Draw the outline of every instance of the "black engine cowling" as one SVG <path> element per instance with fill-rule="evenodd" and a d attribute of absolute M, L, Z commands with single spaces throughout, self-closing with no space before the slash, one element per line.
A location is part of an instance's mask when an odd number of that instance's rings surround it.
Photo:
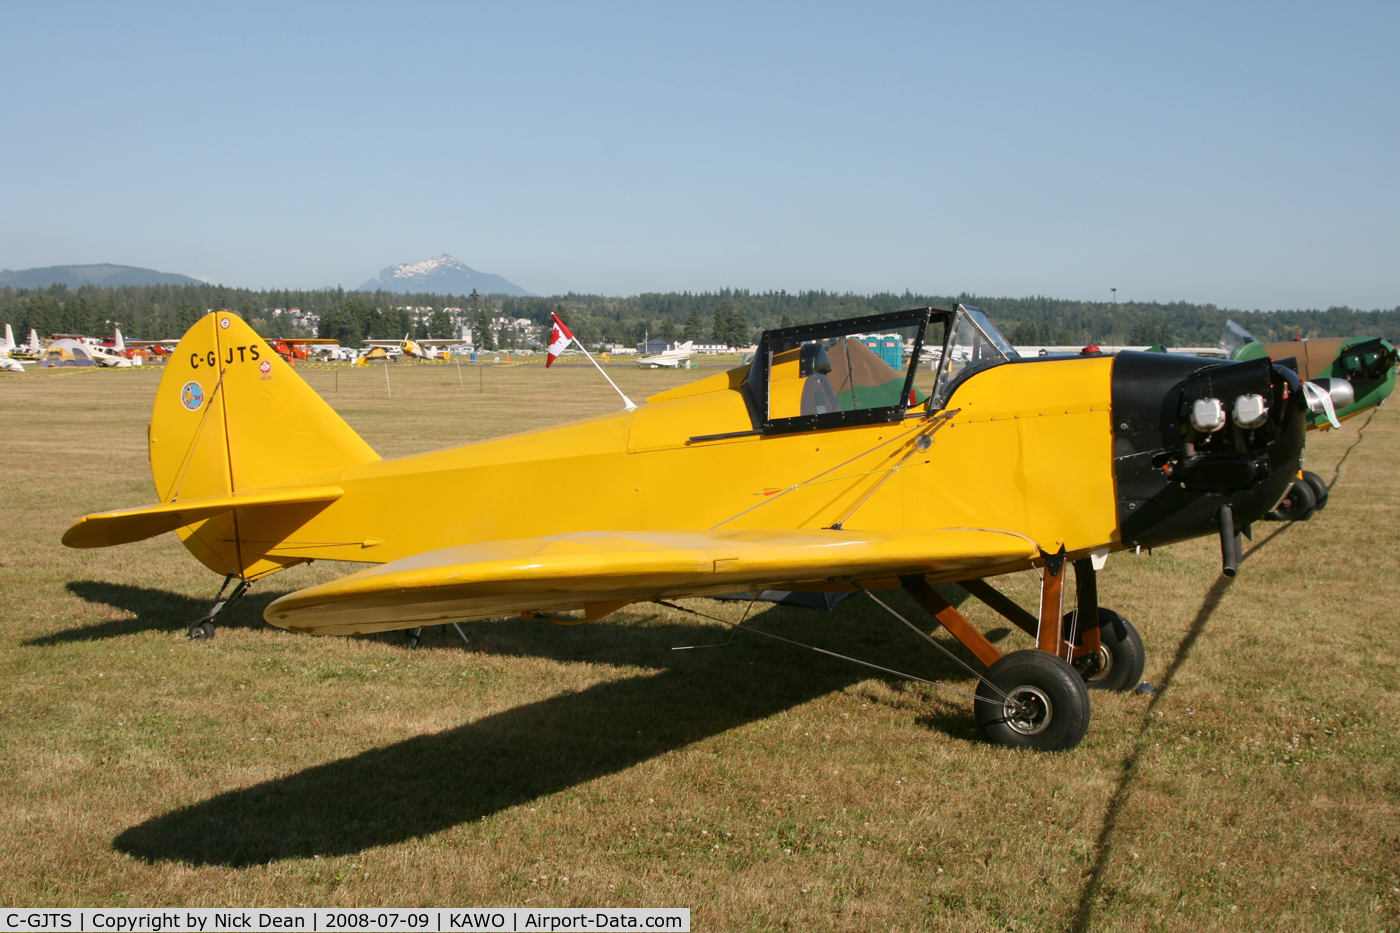
<path fill-rule="evenodd" d="M 1182 355 L 1124 352 L 1115 357 L 1112 381 L 1115 479 L 1121 539 L 1125 545 L 1152 547 L 1213 532 L 1222 506 L 1230 505 L 1237 527 L 1263 518 L 1283 497 L 1300 467 L 1306 427 L 1306 407 L 1298 375 L 1265 359 L 1228 363 Z"/>

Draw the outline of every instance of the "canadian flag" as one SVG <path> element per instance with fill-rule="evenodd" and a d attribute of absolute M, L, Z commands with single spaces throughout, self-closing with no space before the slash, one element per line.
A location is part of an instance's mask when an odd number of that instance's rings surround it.
<path fill-rule="evenodd" d="M 553 318 L 554 322 L 551 333 L 546 364 L 547 369 L 575 338 L 566 325 L 554 313 Z"/>

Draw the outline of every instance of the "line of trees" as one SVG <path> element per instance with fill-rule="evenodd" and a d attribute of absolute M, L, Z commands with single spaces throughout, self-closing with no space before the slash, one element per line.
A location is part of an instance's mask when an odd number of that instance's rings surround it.
<path fill-rule="evenodd" d="M 647 334 L 668 339 L 713 339 L 737 346 L 751 345 L 760 329 L 928 306 L 950 308 L 959 303 L 979 306 L 1019 344 L 1166 344 L 1171 347 L 1215 345 L 1230 318 L 1262 340 L 1284 340 L 1295 336 L 1380 336 L 1400 342 L 1400 308 L 1361 311 L 1347 307 L 1272 311 L 1224 309 L 1211 304 L 1139 302 L 1090 302 L 1045 298 L 1002 298 L 885 293 L 866 295 L 813 291 L 794 293 L 723 289 L 711 292 L 648 293 L 624 297 L 572 293 L 551 297 L 467 296 L 329 291 L 258 291 L 207 285 L 0 289 L 0 323 L 12 323 L 20 340 L 30 327 L 45 336 L 52 333 L 111 334 L 115 325 L 134 340 L 176 338 L 209 309 L 227 309 L 240 315 L 265 337 L 324 336 L 352 345 L 363 339 L 396 339 L 407 333 L 420 337 L 451 337 L 460 318 L 480 338 L 490 317 L 525 318 L 538 333 L 545 333 L 556 310 L 585 343 L 637 344 Z M 314 333 L 306 322 L 319 319 Z"/>

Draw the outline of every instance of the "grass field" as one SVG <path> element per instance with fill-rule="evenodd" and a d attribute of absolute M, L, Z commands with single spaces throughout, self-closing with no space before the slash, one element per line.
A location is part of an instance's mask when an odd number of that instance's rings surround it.
<path fill-rule="evenodd" d="M 159 372 L 87 372 L 0 378 L 0 612 L 0 901 L 7 905 L 690 906 L 696 930 L 1400 930 L 1400 698 L 1397 694 L 1400 414 L 1393 406 L 1308 442 L 1308 466 L 1335 484 L 1327 510 L 1305 525 L 1259 525 L 1238 578 L 1223 580 L 1213 539 L 1111 559 L 1100 579 L 1101 601 L 1129 616 L 1143 633 L 1155 695 L 1095 695 L 1091 733 L 1076 751 L 1055 755 L 1020 754 L 979 741 L 968 700 L 741 634 L 724 648 L 670 650 L 727 639 L 724 627 L 656 606 L 635 605 L 589 627 L 508 619 L 464 625 L 470 647 L 440 628 L 416 651 L 399 637 L 325 638 L 292 635 L 262 624 L 261 611 L 275 595 L 346 572 L 346 566 L 311 565 L 267 580 L 227 613 L 214 641 L 190 643 L 184 628 L 205 611 L 219 582 L 169 535 L 119 549 L 71 551 L 58 538 L 82 513 L 152 501 L 144 433 Z M 393 366 L 388 399 L 382 369 L 303 369 L 305 376 L 383 456 L 402 455 L 617 409 L 616 395 L 585 367 L 464 367 Z M 971 689 L 975 681 L 858 596 L 828 614 L 784 607 L 758 609 L 761 628 Z M 705 373 L 613 368 L 615 379 L 635 399 Z M 1004 647 L 1027 641 L 969 602 L 963 608 Z M 744 605 L 692 599 L 687 606 L 738 621 Z M 402 502 L 428 522 L 455 502 Z M 1007 581 L 1029 598 L 1028 580 Z"/>

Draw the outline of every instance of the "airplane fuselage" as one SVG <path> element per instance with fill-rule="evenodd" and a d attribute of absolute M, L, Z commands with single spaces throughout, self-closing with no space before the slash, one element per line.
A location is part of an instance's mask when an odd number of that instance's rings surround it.
<path fill-rule="evenodd" d="M 434 452 L 295 476 L 261 487 L 334 485 L 345 491 L 335 502 L 288 510 L 276 527 L 256 529 L 252 517 L 215 520 L 181 530 L 188 547 L 213 570 L 256 576 L 311 558 L 380 563 L 460 544 L 545 536 L 601 528 L 625 531 L 658 529 L 918 529 L 973 528 L 1002 530 L 1027 538 L 1049 554 L 1063 548 L 1072 556 L 1200 534 L 1231 495 L 1213 495 L 1193 521 L 1153 537 L 1149 523 L 1125 538 L 1122 519 L 1150 513 L 1150 497 L 1177 494 L 1174 483 L 1136 477 L 1138 500 L 1129 502 L 1120 486 L 1124 446 L 1143 451 L 1146 443 L 1115 423 L 1115 399 L 1141 362 L 1118 357 L 1025 361 L 978 372 L 958 387 L 942 410 L 890 422 L 769 435 L 756 431 L 742 384 L 744 369 L 723 373 L 653 396 L 638 409 Z M 1277 481 L 1253 485 L 1249 505 L 1261 515 L 1283 495 Z M 453 501 L 459 505 L 425 522 L 405 501 Z M 1301 447 L 1300 436 L 1277 450 L 1285 486 Z M 164 378 L 185 381 L 184 359 L 177 354 Z M 174 466 L 159 468 L 156 488 L 167 489 Z M 1148 413 L 1144 437 L 1156 437 L 1155 409 Z M 1167 362 L 1174 382 L 1191 367 Z"/>

